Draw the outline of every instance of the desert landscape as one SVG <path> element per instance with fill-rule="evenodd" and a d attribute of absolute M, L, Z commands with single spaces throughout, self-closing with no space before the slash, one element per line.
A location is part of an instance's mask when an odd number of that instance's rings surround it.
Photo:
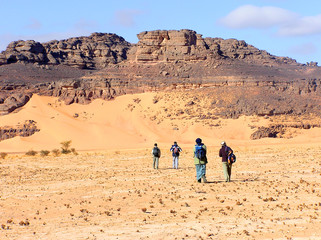
<path fill-rule="evenodd" d="M 321 206 L 320 183 L 321 173 L 318 157 L 321 152 L 321 128 L 298 130 L 293 138 L 267 138 L 256 140 L 250 140 L 251 125 L 270 121 L 266 118 L 251 117 L 232 120 L 216 119 L 218 126 L 211 127 L 190 119 L 176 121 L 165 118 L 159 123 L 149 117 L 157 113 L 157 118 L 162 119 L 162 106 L 152 108 L 155 96 L 161 97 L 163 93 L 148 93 L 122 96 L 112 101 L 97 100 L 88 105 L 73 104 L 68 106 L 51 97 L 34 96 L 19 112 L 0 117 L 2 123 L 11 124 L 33 117 L 41 130 L 30 137 L 16 137 L 0 143 L 1 150 L 10 153 L 6 158 L 1 160 L 1 218 L 1 239 L 273 239 L 320 239 L 319 210 Z M 192 150 L 195 139 L 201 136 L 208 148 L 207 184 L 197 183 Z M 233 167 L 232 182 L 224 183 L 221 162 L 218 156 L 219 145 L 223 138 L 236 152 L 237 160 Z M 60 148 L 60 140 L 72 140 L 72 147 L 77 148 L 77 155 L 71 154 L 40 156 L 27 156 L 23 154 L 31 149 L 38 151 Z M 178 170 L 172 169 L 170 146 L 175 139 L 183 149 Z M 152 169 L 151 147 L 156 141 L 162 150 L 159 170 Z M 114 113 L 107 116 L 103 115 L 105 108 Z M 172 110 L 165 101 L 167 107 Z"/>
<path fill-rule="evenodd" d="M 321 239 L 320 209 L 321 205 L 320 179 L 321 129 L 321 91 L 320 68 L 315 63 L 299 64 L 293 59 L 274 56 L 236 39 L 204 38 L 192 30 L 168 31 L 140 32 L 138 44 L 130 44 L 117 35 L 96 33 L 90 36 L 43 43 L 32 41 L 12 42 L 0 56 L 0 239 L 252 239 Z M 192 148 L 199 136 L 208 148 L 207 183 L 197 183 Z M 217 156 L 223 139 L 234 151 L 238 159 L 233 166 L 231 182 L 224 182 L 221 159 Z M 179 169 L 172 169 L 172 157 L 169 149 L 175 140 L 183 150 L 179 162 Z M 153 169 L 151 151 L 154 143 L 158 143 L 162 153 L 158 170 Z M 70 143 L 67 150 L 63 148 L 66 141 Z"/>

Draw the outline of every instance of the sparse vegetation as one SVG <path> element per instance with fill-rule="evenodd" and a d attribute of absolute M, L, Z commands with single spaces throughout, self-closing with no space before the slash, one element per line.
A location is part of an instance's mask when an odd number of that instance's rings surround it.
<path fill-rule="evenodd" d="M 4 152 L 1 152 L 0 154 L 0 158 L 3 159 L 5 159 L 6 158 L 8 154 Z"/>
<path fill-rule="evenodd" d="M 60 143 L 62 145 L 61 148 L 61 153 L 63 154 L 67 154 L 71 153 L 71 151 L 70 146 L 72 141 L 70 139 L 69 141 L 65 141 Z"/>
<path fill-rule="evenodd" d="M 38 152 L 33 150 L 28 150 L 30 151 L 26 152 L 26 155 L 29 156 L 34 156 L 38 154 Z"/>
<path fill-rule="evenodd" d="M 75 149 L 76 148 L 72 148 L 70 149 L 71 151 L 74 155 L 78 155 L 78 154 Z"/>
<path fill-rule="evenodd" d="M 49 155 L 50 151 L 46 150 L 41 150 L 40 152 L 40 156 L 44 157 Z"/>
<path fill-rule="evenodd" d="M 58 156 L 60 155 L 60 150 L 58 149 L 53 149 L 52 152 L 53 156 L 57 157 Z"/>

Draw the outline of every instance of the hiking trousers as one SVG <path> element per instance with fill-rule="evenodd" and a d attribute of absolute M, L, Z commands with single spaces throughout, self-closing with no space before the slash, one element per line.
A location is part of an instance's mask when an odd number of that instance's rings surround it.
<path fill-rule="evenodd" d="M 198 182 L 202 182 L 201 181 L 202 178 L 204 183 L 207 182 L 206 178 L 205 174 L 206 176 L 206 164 L 197 164 L 195 165 L 196 169 L 196 178 Z"/>
<path fill-rule="evenodd" d="M 231 180 L 231 176 L 232 164 L 230 164 L 227 162 L 222 162 L 223 166 L 224 177 L 226 182 L 230 182 Z"/>
<path fill-rule="evenodd" d="M 177 156 L 173 156 L 173 169 L 178 169 L 178 163 L 179 157 Z"/>
<path fill-rule="evenodd" d="M 153 167 L 154 169 L 158 169 L 159 161 L 159 157 L 155 157 L 154 155 L 153 160 Z"/>

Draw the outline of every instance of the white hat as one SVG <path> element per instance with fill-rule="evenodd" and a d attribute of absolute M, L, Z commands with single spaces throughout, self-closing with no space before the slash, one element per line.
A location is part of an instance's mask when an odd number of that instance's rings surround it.
<path fill-rule="evenodd" d="M 227 142 L 223 141 L 221 143 L 222 146 L 226 145 L 226 143 Z"/>

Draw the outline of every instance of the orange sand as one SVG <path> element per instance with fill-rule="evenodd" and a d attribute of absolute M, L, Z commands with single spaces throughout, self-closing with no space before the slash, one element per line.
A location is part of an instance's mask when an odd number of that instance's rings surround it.
<path fill-rule="evenodd" d="M 18 112 L 0 117 L 0 126 L 13 126 L 26 120 L 35 120 L 40 131 L 29 137 L 18 137 L 0 142 L 0 152 L 25 152 L 29 150 L 51 150 L 55 148 L 59 148 L 62 141 L 72 140 L 72 146 L 79 151 L 118 149 L 137 149 L 150 148 L 155 141 L 164 146 L 170 144 L 174 141 L 178 141 L 183 146 L 192 146 L 196 137 L 201 137 L 208 146 L 219 146 L 220 141 L 225 140 L 230 144 L 239 147 L 245 147 L 251 145 L 261 145 L 314 144 L 321 142 L 321 129 L 317 128 L 308 130 L 301 130 L 299 135 L 291 139 L 263 139 L 251 141 L 250 136 L 253 131 L 249 126 L 254 119 L 250 117 L 242 117 L 236 120 L 221 120 L 221 127 L 215 128 L 209 128 L 201 123 L 193 120 L 175 121 L 166 118 L 160 123 L 151 120 L 147 113 L 152 111 L 161 115 L 166 102 L 157 105 L 152 103 L 156 93 L 137 94 L 121 96 L 112 101 L 96 100 L 88 105 L 73 104 L 67 106 L 60 102 L 56 98 L 34 95 L 30 101 Z M 262 126 L 267 120 L 262 118 L 257 120 Z M 139 98 L 140 102 L 135 104 L 134 100 Z M 74 118 L 76 112 L 80 117 Z M 174 121 L 177 128 L 172 127 Z"/>

